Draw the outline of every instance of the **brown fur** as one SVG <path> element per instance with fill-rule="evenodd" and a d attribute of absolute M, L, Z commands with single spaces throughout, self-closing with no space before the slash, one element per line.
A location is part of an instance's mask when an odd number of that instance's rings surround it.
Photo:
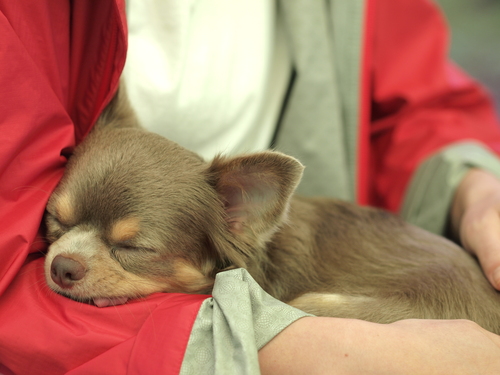
<path fill-rule="evenodd" d="M 224 269 L 244 267 L 266 291 L 275 297 L 316 315 L 356 318 L 385 323 L 407 318 L 471 319 L 493 332 L 500 333 L 500 297 L 487 281 L 475 260 L 455 244 L 406 223 L 385 211 L 362 207 L 332 199 L 294 197 L 293 192 L 300 179 L 303 167 L 297 160 L 277 152 L 265 152 L 231 158 L 218 157 L 208 164 L 195 154 L 164 138 L 141 129 L 126 104 L 126 100 L 121 93 L 101 118 L 98 125 L 70 158 L 65 175 L 49 201 L 47 208 L 48 236 L 52 243 L 46 261 L 46 281 L 56 291 L 74 299 L 88 301 L 97 298 L 137 297 L 156 292 L 210 292 L 216 274 Z M 59 254 L 85 274 L 81 279 L 70 278 L 72 270 L 53 266 Z M 60 286 L 54 273 L 61 271 L 66 283 Z"/>

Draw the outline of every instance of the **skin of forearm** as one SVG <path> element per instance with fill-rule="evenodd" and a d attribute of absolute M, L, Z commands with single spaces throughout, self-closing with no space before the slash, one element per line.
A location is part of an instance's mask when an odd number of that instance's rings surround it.
<path fill-rule="evenodd" d="M 341 375 L 356 374 L 382 374 L 386 375 L 399 374 L 411 375 L 466 374 L 500 374 L 500 338 L 484 330 L 472 322 L 464 321 L 407 320 L 385 325 L 356 320 L 331 318 L 309 318 L 301 318 L 286 329 L 260 350 L 259 355 L 262 374 L 337 374 Z"/>

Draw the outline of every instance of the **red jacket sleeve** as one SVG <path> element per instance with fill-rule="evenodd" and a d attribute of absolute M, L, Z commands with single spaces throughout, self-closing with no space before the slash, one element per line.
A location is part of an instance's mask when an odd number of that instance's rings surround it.
<path fill-rule="evenodd" d="M 370 137 L 371 203 L 394 211 L 398 211 L 410 178 L 422 161 L 441 148 L 454 142 L 467 139 L 473 139 L 481 142 L 498 154 L 500 150 L 500 130 L 491 100 L 483 88 L 447 60 L 448 38 L 447 27 L 439 10 L 428 0 L 406 0 L 402 1 L 376 0 L 374 27 L 372 38 L 372 105 Z"/>
<path fill-rule="evenodd" d="M 82 1 L 52 0 L 22 1 L 0 0 L 0 373 L 21 375 L 26 374 L 129 374 L 146 373 L 178 374 L 190 332 L 200 306 L 206 296 L 159 294 L 121 306 L 105 309 L 72 301 L 49 290 L 45 282 L 42 252 L 47 247 L 42 237 L 37 235 L 47 200 L 63 173 L 67 154 L 86 133 L 117 87 L 125 57 L 126 45 L 124 2 L 116 0 Z"/>

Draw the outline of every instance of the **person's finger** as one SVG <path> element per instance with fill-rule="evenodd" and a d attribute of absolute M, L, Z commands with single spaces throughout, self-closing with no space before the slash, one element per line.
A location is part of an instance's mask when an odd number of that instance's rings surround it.
<path fill-rule="evenodd" d="M 473 210 L 465 213 L 461 225 L 460 235 L 463 246 L 472 253 L 476 255 L 485 274 L 492 285 L 498 290 L 500 290 L 500 214 L 494 207 L 482 208 L 484 209 Z"/>

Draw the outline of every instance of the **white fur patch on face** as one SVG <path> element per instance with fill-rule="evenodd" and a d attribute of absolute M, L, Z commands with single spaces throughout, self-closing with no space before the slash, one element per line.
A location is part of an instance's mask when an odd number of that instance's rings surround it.
<path fill-rule="evenodd" d="M 105 245 L 98 238 L 97 234 L 93 231 L 75 229 L 66 233 L 49 247 L 49 252 L 46 258 L 47 260 L 51 260 L 60 254 L 72 255 L 75 254 L 85 259 L 90 258 L 96 254 L 99 249 Z"/>

